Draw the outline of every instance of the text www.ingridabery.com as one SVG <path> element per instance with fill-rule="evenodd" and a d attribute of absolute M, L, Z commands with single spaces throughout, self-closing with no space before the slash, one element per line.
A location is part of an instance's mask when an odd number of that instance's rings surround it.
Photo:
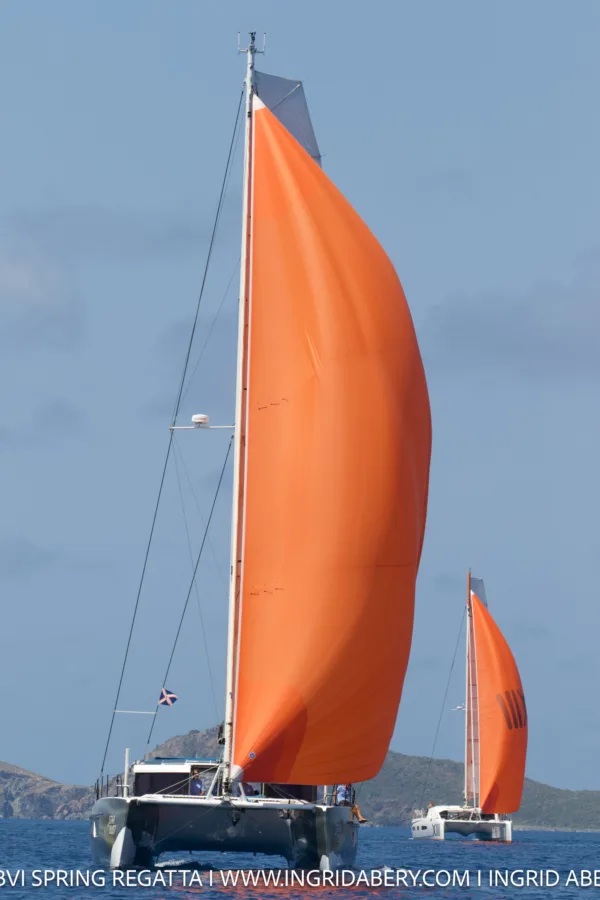
<path fill-rule="evenodd" d="M 115 871 L 62 869 L 8 870 L 0 869 L 0 890 L 22 887 L 43 888 L 60 886 L 69 888 L 114 886 L 142 888 L 149 887 L 210 887 L 214 885 L 276 888 L 293 886 L 314 887 L 332 886 L 348 887 L 361 885 L 371 887 L 447 887 L 464 888 L 488 886 L 495 887 L 511 887 L 549 888 L 562 886 L 585 887 L 600 887 L 600 870 L 571 870 L 564 872 L 548 869 L 538 870 L 516 869 L 467 870 L 395 869 L 384 868 L 372 870 L 324 872 L 319 870 L 267 869 L 201 871 L 184 869 Z"/>

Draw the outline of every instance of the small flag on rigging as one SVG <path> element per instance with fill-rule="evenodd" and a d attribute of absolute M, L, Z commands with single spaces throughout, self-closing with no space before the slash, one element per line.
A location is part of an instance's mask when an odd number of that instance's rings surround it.
<path fill-rule="evenodd" d="M 178 700 L 177 695 L 169 691 L 165 688 L 163 688 L 160 695 L 159 701 L 159 705 L 171 706 Z"/>

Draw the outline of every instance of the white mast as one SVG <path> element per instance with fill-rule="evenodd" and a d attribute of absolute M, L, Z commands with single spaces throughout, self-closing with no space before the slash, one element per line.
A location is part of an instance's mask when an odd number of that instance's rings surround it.
<path fill-rule="evenodd" d="M 248 288 L 248 258 L 250 223 L 250 183 L 252 124 L 252 96 L 254 88 L 254 58 L 256 53 L 265 52 L 256 49 L 255 42 L 256 32 L 251 32 L 249 46 L 245 49 L 240 48 L 238 35 L 238 52 L 247 52 L 247 68 L 245 82 L 246 102 L 244 158 L 242 236 L 240 276 L 236 394 L 234 446 L 234 464 L 230 565 L 229 609 L 228 620 L 226 692 L 224 732 L 224 787 L 226 794 L 230 791 L 233 739 L 234 692 L 236 672 L 235 660 L 236 642 L 237 599 L 241 586 L 240 576 L 241 562 L 239 555 L 241 551 L 240 532 L 243 487 L 241 479 L 242 455 L 242 444 L 244 437 L 244 400 L 246 373 L 244 369 L 247 342 L 246 329 L 246 312 Z"/>

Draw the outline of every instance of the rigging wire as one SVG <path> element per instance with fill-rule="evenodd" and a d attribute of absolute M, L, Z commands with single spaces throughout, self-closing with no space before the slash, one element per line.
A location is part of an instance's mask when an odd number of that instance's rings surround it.
<path fill-rule="evenodd" d="M 175 425 L 179 411 L 192 348 L 211 259 L 229 177 L 239 126 L 244 92 L 242 89 L 238 103 L 233 133 L 231 139 L 214 222 L 210 240 L 192 328 L 171 423 L 171 427 Z M 100 777 L 103 775 L 125 672 L 149 557 L 173 442 L 174 431 L 170 430 L 169 439 L 148 539 L 130 628 L 122 667 L 101 766 Z"/>
<path fill-rule="evenodd" d="M 166 685 L 171 666 L 189 602 L 195 582 L 197 572 L 215 508 L 226 469 L 233 441 L 233 435 L 228 442 L 228 447 L 218 481 L 200 547 L 197 557 L 187 595 L 172 648 L 167 667 L 162 683 L 163 687 Z M 160 703 L 157 703 L 148 736 L 146 746 L 146 753 L 148 749 L 156 720 L 156 714 L 159 708 Z"/>
<path fill-rule="evenodd" d="M 194 579 L 194 586 L 197 602 L 207 665 L 216 721 L 218 718 L 218 711 L 213 677 L 204 622 L 197 581 Z M 179 449 L 176 441 L 174 444 L 174 460 L 177 478 L 178 487 L 181 503 L 186 534 L 191 565 L 193 570 L 194 560 L 189 529 L 184 500 L 178 461 L 178 457 Z M 214 555 L 214 551 L 209 537 L 209 542 Z"/>
<path fill-rule="evenodd" d="M 465 620 L 466 608 L 464 609 L 454 651 L 441 708 L 432 748 L 427 767 L 419 806 L 422 808 L 432 762 L 434 757 L 435 750 L 439 733 L 451 680 L 453 669 L 455 664 L 456 658 Z"/>
<path fill-rule="evenodd" d="M 173 425 L 176 421 L 183 395 L 184 386 L 196 329 L 198 322 L 200 307 L 207 279 L 210 261 L 215 242 L 217 230 L 220 220 L 235 148 L 237 144 L 237 136 L 244 91 L 242 90 L 238 104 L 233 133 L 229 148 L 224 176 L 222 181 L 215 219 L 209 245 L 196 311 L 192 328 L 180 384 L 172 420 Z"/>

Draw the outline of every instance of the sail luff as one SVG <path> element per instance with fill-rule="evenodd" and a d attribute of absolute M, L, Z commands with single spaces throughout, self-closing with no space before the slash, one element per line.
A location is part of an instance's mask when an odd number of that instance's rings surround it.
<path fill-rule="evenodd" d="M 238 609 L 240 596 L 242 553 L 241 531 L 244 488 L 244 465 L 245 405 L 247 373 L 247 350 L 250 220 L 252 113 L 252 102 L 255 47 L 255 34 L 251 33 L 247 56 L 244 153 L 243 197 L 238 328 L 233 477 L 229 601 L 228 613 L 227 660 L 223 761 L 225 770 L 224 781 L 227 790 L 231 779 L 231 766 L 233 755 L 233 724 L 235 704 L 234 692 L 237 673 Z"/>
<path fill-rule="evenodd" d="M 465 647 L 466 651 L 465 664 L 465 757 L 464 776 L 465 780 L 464 785 L 464 803 L 468 806 L 469 788 L 469 737 L 470 731 L 469 724 L 469 720 L 471 708 L 470 697 L 470 678 L 469 655 L 471 611 L 470 596 L 470 579 L 471 573 L 468 569 L 467 584 L 466 625 L 466 640 Z"/>
<path fill-rule="evenodd" d="M 473 807 L 478 809 L 480 801 L 480 723 L 477 647 L 477 641 L 473 614 L 471 620 L 471 657 L 470 662 L 471 670 L 471 722 L 472 732 L 471 736 L 472 748 L 472 781 Z"/>
<path fill-rule="evenodd" d="M 465 804 L 469 805 L 470 800 L 474 808 L 479 807 L 480 793 L 480 718 L 477 649 L 473 602 L 475 595 L 472 589 L 471 573 L 469 569 L 468 578 L 467 621 L 467 684 L 466 729 L 465 780 Z"/>

